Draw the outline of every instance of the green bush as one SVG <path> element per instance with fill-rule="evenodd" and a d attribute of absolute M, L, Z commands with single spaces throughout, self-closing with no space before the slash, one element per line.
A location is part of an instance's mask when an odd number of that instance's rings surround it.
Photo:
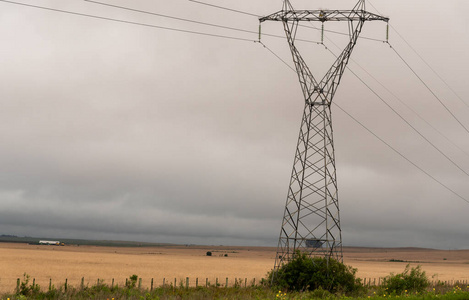
<path fill-rule="evenodd" d="M 384 278 L 383 281 L 382 288 L 387 290 L 388 293 L 402 294 L 406 291 L 411 292 L 422 292 L 431 284 L 427 277 L 425 271 L 422 271 L 420 265 L 414 268 L 410 268 L 410 265 L 408 264 L 403 272 L 399 274 L 392 274 Z"/>
<path fill-rule="evenodd" d="M 137 284 L 138 276 L 138 275 L 133 274 L 135 275 L 131 275 L 127 281 L 126 279 L 126 287 L 130 288 L 131 289 L 135 288 Z"/>
<path fill-rule="evenodd" d="M 20 284 L 17 291 L 17 295 L 30 296 L 38 294 L 40 290 L 40 286 L 34 283 L 30 284 L 29 285 L 30 279 L 30 275 L 29 275 L 25 273 L 23 275 L 23 279 Z"/>
<path fill-rule="evenodd" d="M 320 289 L 332 293 L 342 292 L 347 293 L 352 293 L 364 290 L 361 280 L 356 278 L 355 275 L 357 270 L 334 259 L 322 257 L 310 257 L 305 253 L 301 253 L 298 251 L 293 259 L 288 263 L 279 268 L 276 274 L 272 270 L 268 275 L 268 280 L 272 283 L 275 288 L 284 289 L 292 291 L 304 291 L 309 290 L 311 291 Z"/>

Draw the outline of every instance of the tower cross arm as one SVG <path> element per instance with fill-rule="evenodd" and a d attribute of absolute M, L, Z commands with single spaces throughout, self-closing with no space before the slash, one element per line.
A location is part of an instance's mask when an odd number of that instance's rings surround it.
<path fill-rule="evenodd" d="M 373 21 L 378 20 L 388 22 L 390 19 L 373 13 L 362 10 L 282 10 L 267 16 L 263 17 L 259 19 L 260 22 L 269 21 L 316 21 L 320 22 L 333 21 Z"/>

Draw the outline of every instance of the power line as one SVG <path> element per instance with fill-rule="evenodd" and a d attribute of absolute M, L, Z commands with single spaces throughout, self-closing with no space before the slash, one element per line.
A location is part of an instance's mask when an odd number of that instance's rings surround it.
<path fill-rule="evenodd" d="M 354 60 L 351 57 L 351 59 L 356 65 L 373 79 L 382 87 L 388 92 L 403 105 L 412 112 L 421 120 L 425 123 L 435 131 L 441 136 L 467 156 L 469 156 L 469 154 L 463 149 L 454 142 L 448 138 L 448 137 L 435 127 L 428 121 L 424 118 L 416 111 L 409 105 L 404 101 L 401 99 L 393 92 L 382 83 L 374 76 Z"/>
<path fill-rule="evenodd" d="M 258 35 L 259 32 L 232 27 L 199 21 L 193 20 L 177 17 L 167 15 L 159 13 L 152 12 L 144 10 L 140 10 L 132 8 L 121 6 L 90 0 L 84 0 L 84 1 L 100 5 L 105 6 L 136 12 L 146 14 L 152 15 L 160 17 L 172 19 L 201 25 L 213 27 L 230 30 L 247 33 Z M 262 34 L 266 36 L 284 39 L 286 38 L 283 36 L 266 33 Z M 311 40 L 298 39 L 298 41 L 312 43 L 318 43 L 320 42 L 309 41 Z"/>
<path fill-rule="evenodd" d="M 358 124 L 367 131 L 384 144 L 393 151 L 404 159 L 413 166 L 443 187 L 450 192 L 469 204 L 469 200 L 459 194 L 432 175 L 426 171 L 421 167 L 408 158 L 403 154 L 375 133 L 365 125 L 344 109 L 335 102 L 332 103 L 337 107 Z M 263 45 L 268 50 L 277 58 L 295 73 L 297 72 L 282 59 L 270 49 Z M 467 174 L 464 170 L 463 172 Z"/>
<path fill-rule="evenodd" d="M 394 51 L 399 57 L 407 66 L 432 94 L 459 124 L 463 127 L 465 131 L 469 133 L 468 129 L 440 99 L 415 71 L 404 59 L 397 51 L 397 50 L 388 43 Z M 257 15 L 253 14 L 242 11 L 236 10 L 229 8 L 198 1 L 193 0 L 189 0 L 189 1 L 221 9 L 253 16 L 260 17 Z M 421 55 L 417 53 L 415 49 L 398 33 L 401 37 L 417 54 L 430 68 L 434 72 L 435 72 L 440 79 L 450 88 L 463 103 L 467 105 L 455 92 L 437 72 L 425 61 Z M 324 30 L 335 34 L 348 35 L 348 34 L 335 31 Z M 365 37 L 359 37 L 361 38 L 376 41 L 383 41 L 377 39 Z M 313 27 L 306 26 L 302 25 L 304 27 L 311 28 L 317 30 L 323 30 L 313 26 Z M 371 6 L 376 10 L 378 10 L 374 6 L 370 3 Z M 464 170 L 463 172 L 467 174 Z"/>
<path fill-rule="evenodd" d="M 203 2 L 199 1 L 191 0 L 188 1 L 192 2 L 208 6 L 213 7 L 220 9 L 225 10 L 242 14 L 256 17 L 260 17 L 261 16 L 250 13 L 242 11 L 229 8 L 219 6 Z"/>
<path fill-rule="evenodd" d="M 220 38 L 252 42 L 259 42 L 257 41 L 248 39 L 208 33 L 185 30 L 174 28 L 136 22 L 128 21 L 120 19 L 111 18 L 88 14 L 81 13 L 70 11 L 34 5 L 12 1 L 6 0 L 0 0 L 0 2 L 24 6 L 39 9 L 62 13 L 97 19 L 140 26 L 172 31 L 193 34 L 206 36 Z M 403 155 L 369 129 L 350 114 L 336 104 L 335 105 L 337 106 L 356 122 L 390 148 L 406 160 L 439 184 L 469 204 L 469 201 L 438 180 L 430 174 L 421 168 Z M 293 70 L 290 66 L 270 49 L 262 43 L 259 43 L 262 45 L 285 64 Z M 197 3 L 200 1 L 188 0 Z M 400 56 L 394 48 L 392 49 Z M 468 130 L 461 124 L 466 130 Z"/>
<path fill-rule="evenodd" d="M 383 143 L 400 156 L 419 170 L 425 174 L 440 185 L 464 201 L 469 204 L 469 200 L 462 196 L 446 185 L 430 174 L 422 168 L 408 158 L 403 154 L 393 147 L 383 139 L 380 137 L 367 127 L 345 110 L 336 103 L 333 104 L 337 107 L 363 128 Z"/>
<path fill-rule="evenodd" d="M 227 39 L 242 41 L 255 42 L 255 40 L 243 38 L 229 36 L 217 34 L 213 34 L 195 31 L 179 29 L 170 27 L 167 27 L 149 24 L 124 20 L 120 19 L 105 17 L 94 15 L 81 13 L 65 10 L 57 9 L 46 7 L 28 4 L 7 0 L 0 0 L 1 2 L 23 6 L 39 9 L 56 12 L 85 17 L 121 23 L 141 26 L 159 29 L 191 34 L 213 37 Z"/>
<path fill-rule="evenodd" d="M 391 48 L 396 54 L 405 64 L 412 72 L 421 82 L 447 111 L 464 129 L 467 133 L 469 133 L 469 129 L 464 125 L 442 101 L 435 93 L 419 75 L 410 65 L 397 51 L 392 45 L 388 43 L 389 44 Z"/>
<path fill-rule="evenodd" d="M 430 69 L 452 92 L 465 106 L 469 107 L 469 104 L 462 99 L 458 93 L 449 85 L 445 79 L 443 79 L 441 75 L 421 56 L 410 44 L 392 25 L 391 27 L 398 35 L 409 47 L 413 52 L 417 54 L 417 55 Z"/>
<path fill-rule="evenodd" d="M 284 60 L 278 55 L 263 43 L 264 42 L 258 41 L 258 43 L 259 43 L 272 54 L 276 57 L 289 68 L 293 71 L 296 72 L 296 70 L 292 67 Z"/>
<path fill-rule="evenodd" d="M 147 27 L 178 32 L 192 34 L 200 35 L 219 38 L 251 42 L 257 42 L 253 39 L 250 39 L 230 36 L 219 34 L 214 34 L 190 30 L 179 29 L 171 27 L 161 26 L 113 18 L 106 17 L 76 12 L 29 4 L 14 1 L 6 0 L 0 0 L 1 2 L 23 6 L 39 9 L 56 12 L 73 15 L 121 23 L 127 24 Z M 209 26 L 222 28 L 227 29 L 254 34 L 258 34 L 258 32 L 250 31 L 236 28 L 201 22 L 159 14 L 141 11 L 138 11 L 144 13 L 157 15 L 164 17 L 175 19 L 183 20 L 189 22 L 197 23 Z M 265 33 L 264 35 L 267 36 L 279 38 L 284 38 L 284 37 Z M 99 3 L 95 1 L 86 0 L 84 1 L 96 3 L 104 5 L 112 6 L 114 5 L 103 4 L 105 3 Z M 307 40 L 299 40 L 299 41 L 311 43 L 320 43 L 316 42 Z M 116 7 L 130 10 L 134 10 L 133 9 L 115 6 Z"/>
<path fill-rule="evenodd" d="M 406 120 L 395 110 L 380 96 L 354 72 L 348 67 L 347 67 L 352 73 L 377 96 L 380 100 L 406 123 L 423 138 L 429 143 L 439 152 L 444 156 L 458 168 L 464 173 L 469 176 L 469 174 L 465 171 L 451 159 L 432 143 L 415 128 Z M 380 82 L 378 80 L 359 64 L 351 58 L 355 63 L 371 77 L 377 82 L 399 101 L 403 104 L 410 110 L 414 113 L 427 124 L 452 144 L 465 154 L 469 156 L 466 152 L 453 142 L 447 137 L 422 117 L 414 110 L 398 97 L 391 91 Z M 336 48 L 340 49 L 340 47 L 335 43 L 330 38 L 326 37 L 327 40 L 333 44 Z M 326 47 L 326 49 L 330 51 L 335 57 L 337 57 L 333 52 Z"/>
<path fill-rule="evenodd" d="M 441 150 L 418 130 L 398 112 L 390 105 L 369 85 L 349 67 L 347 65 L 347 69 L 358 79 L 379 99 L 390 109 L 404 122 L 414 131 L 430 145 L 442 155 L 456 167 L 465 174 L 469 177 L 469 174 L 454 161 Z M 328 50 L 334 57 L 338 57 L 329 49 Z"/>
<path fill-rule="evenodd" d="M 467 172 L 453 160 L 440 149 L 426 137 L 418 130 L 398 112 L 391 106 L 369 85 L 352 70 L 347 65 L 347 69 L 356 77 L 374 94 L 405 123 L 420 136 L 430 145 L 442 155 L 451 163 L 462 172 L 469 177 L 469 173 Z M 337 58 L 337 57 L 330 49 L 326 47 L 326 48 L 333 56 Z M 284 60 L 279 57 L 269 49 L 268 50 L 270 51 L 282 61 L 286 64 Z M 330 39 L 326 37 L 328 40 L 338 48 L 338 46 Z M 287 65 L 291 70 L 292 68 L 288 64 Z M 434 127 L 429 124 L 432 128 Z M 314 29 L 314 24 L 313 27 Z"/>
<path fill-rule="evenodd" d="M 431 66 L 415 48 L 406 40 L 394 26 L 390 25 L 390 26 L 397 34 L 408 46 L 429 68 L 452 92 L 462 103 L 468 107 L 469 107 L 469 104 L 465 101 L 460 96 L 435 69 Z M 368 1 L 369 4 L 379 13 L 378 9 L 370 2 L 372 1 Z"/>

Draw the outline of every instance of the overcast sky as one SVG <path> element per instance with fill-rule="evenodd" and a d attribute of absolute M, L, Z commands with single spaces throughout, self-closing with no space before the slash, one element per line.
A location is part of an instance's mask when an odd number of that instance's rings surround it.
<path fill-rule="evenodd" d="M 109 7 L 79 0 L 17 0 L 22 3 L 157 26 L 241 38 L 248 41 L 198 35 L 50 11 L 0 1 L 0 118 L 2 122 L 0 129 L 0 233 L 27 236 L 128 240 L 169 243 L 276 246 L 282 219 L 304 101 L 296 74 L 268 50 L 272 51 L 292 67 L 292 61 L 286 40 L 264 34 L 283 35 L 281 22 L 264 23 L 262 40 L 268 49 L 255 42 L 257 34 L 217 28 Z M 405 246 L 450 249 L 469 248 L 469 204 L 445 188 L 391 150 L 339 109 L 332 106 L 343 242 L 347 246 Z M 373 0 L 366 9 L 391 18 L 390 42 L 462 124 L 469 128 L 468 52 L 469 48 L 469 1 Z M 353 54 L 349 67 L 391 106 L 465 172 L 469 174 L 469 134 L 414 75 L 386 43 L 360 38 Z M 360 80 L 347 69 L 334 101 L 368 128 L 436 179 L 469 201 L 469 177 L 431 146 L 388 108 Z M 259 24 L 256 17 L 219 9 L 185 0 L 101 0 L 106 3 L 256 32 Z M 262 0 L 250 1 L 206 0 L 213 4 L 264 16 L 281 9 L 282 1 Z M 308 43 L 299 43 L 313 73 L 320 79 L 335 59 L 324 46 Z M 293 1 L 295 8 L 352 9 L 356 0 Z M 382 22 L 365 23 L 364 36 L 379 40 L 385 40 L 387 26 Z M 325 46 L 337 54 L 348 38 L 326 31 Z M 301 38 L 320 41 L 320 32 L 302 27 Z M 346 24 L 325 23 L 327 30 L 347 32 Z M 425 59 L 437 73 L 433 72 L 417 55 Z M 407 107 L 415 111 L 433 127 L 427 124 Z M 413 52 L 399 34 L 418 52 Z"/>

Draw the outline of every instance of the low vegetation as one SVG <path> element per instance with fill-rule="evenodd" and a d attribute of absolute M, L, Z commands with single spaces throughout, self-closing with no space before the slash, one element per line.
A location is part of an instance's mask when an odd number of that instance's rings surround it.
<path fill-rule="evenodd" d="M 430 282 L 426 275 L 425 271 L 422 270 L 420 266 L 411 269 L 409 263 L 403 272 L 399 274 L 392 274 L 384 278 L 383 281 L 382 287 L 386 289 L 389 293 L 400 294 L 407 292 L 413 292 L 422 293 L 430 286 Z"/>
<path fill-rule="evenodd" d="M 348 295 L 353 294 L 355 295 L 365 290 L 361 280 L 355 277 L 357 270 L 338 261 L 332 258 L 318 257 L 311 258 L 305 253 L 297 252 L 292 260 L 288 263 L 282 266 L 276 273 L 273 271 L 268 274 L 268 282 L 278 289 L 293 291 L 314 291 L 319 290 L 319 294 L 324 295 L 328 292 L 334 294 L 340 292 Z"/>
<path fill-rule="evenodd" d="M 25 273 L 14 293 L 1 295 L 0 300 L 56 299 L 104 299 L 108 300 L 127 299 L 137 299 L 141 300 L 160 299 L 249 299 L 324 299 L 337 300 L 356 299 L 363 300 L 372 299 L 381 300 L 386 299 L 427 300 L 439 299 L 448 300 L 469 300 L 469 286 L 462 286 L 458 284 L 451 286 L 440 282 L 434 287 L 429 287 L 429 281 L 420 267 L 412 268 L 408 265 L 401 274 L 392 274 L 386 277 L 381 286 L 363 286 L 359 280 L 354 278 L 355 270 L 335 263 L 330 264 L 341 279 L 325 279 L 312 274 L 312 270 L 323 271 L 323 266 L 313 268 L 308 265 L 307 258 L 303 255 L 299 255 L 291 267 L 282 270 L 284 275 L 288 274 L 294 276 L 303 283 L 303 289 L 296 285 L 280 288 L 278 284 L 272 287 L 265 278 L 262 285 L 224 287 L 213 285 L 206 287 L 188 288 L 183 285 L 177 286 L 169 285 L 151 290 L 140 288 L 138 275 L 133 275 L 128 278 L 124 286 L 110 285 L 101 280 L 92 286 L 71 287 L 64 284 L 58 287 L 52 286 L 45 290 L 30 280 L 29 276 Z M 322 286 L 314 282 L 315 288 L 310 288 L 313 284 L 308 278 L 311 274 L 323 282 Z M 295 267 L 303 270 L 296 275 Z M 285 278 L 284 282 L 292 283 Z M 324 262 L 319 260 L 318 266 Z M 348 288 L 346 284 L 353 284 Z"/>

